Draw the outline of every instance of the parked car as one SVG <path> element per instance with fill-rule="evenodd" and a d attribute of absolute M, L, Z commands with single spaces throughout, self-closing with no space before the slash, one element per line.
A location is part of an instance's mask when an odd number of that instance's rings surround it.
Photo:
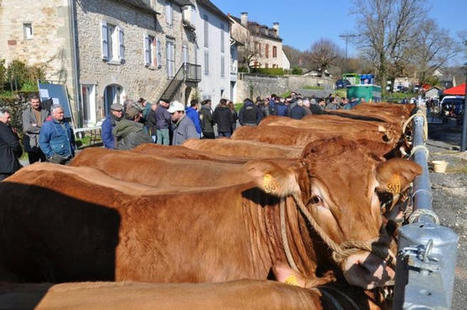
<path fill-rule="evenodd" d="M 350 81 L 349 81 L 345 79 L 341 79 L 336 81 L 336 89 L 339 89 L 346 88 L 346 87 L 351 85 Z"/>
<path fill-rule="evenodd" d="M 463 119 L 464 109 L 465 96 L 445 96 L 441 101 L 441 117 L 444 124 L 451 118 L 455 118 L 458 124 L 461 124 Z"/>
<path fill-rule="evenodd" d="M 401 92 L 405 93 L 409 91 L 409 88 L 401 85 L 399 85 L 397 86 L 395 91 L 397 92 Z"/>

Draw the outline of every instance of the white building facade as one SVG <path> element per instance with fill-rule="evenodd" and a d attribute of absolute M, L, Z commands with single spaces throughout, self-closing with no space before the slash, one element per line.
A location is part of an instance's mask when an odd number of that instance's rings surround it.
<path fill-rule="evenodd" d="M 196 63 L 201 65 L 201 72 L 202 76 L 201 81 L 198 85 L 198 92 L 200 100 L 210 99 L 214 108 L 222 98 L 228 99 L 232 99 L 231 74 L 231 56 L 230 33 L 230 25 L 229 18 L 209 0 L 196 0 L 193 15 L 193 22 L 196 29 Z"/>

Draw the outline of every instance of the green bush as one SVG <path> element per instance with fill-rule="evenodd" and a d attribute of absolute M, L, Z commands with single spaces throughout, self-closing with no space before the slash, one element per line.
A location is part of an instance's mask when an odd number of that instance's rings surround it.
<path fill-rule="evenodd" d="M 283 76 L 285 73 L 283 69 L 281 68 L 252 68 L 251 71 L 251 73 L 256 73 L 265 75 L 276 76 Z"/>
<path fill-rule="evenodd" d="M 5 60 L 0 60 L 0 92 L 2 92 L 4 90 L 5 84 L 7 80 L 7 70 L 5 64 Z"/>
<path fill-rule="evenodd" d="M 301 75 L 303 74 L 303 70 L 301 68 L 295 67 L 293 68 L 292 69 L 291 74 L 296 75 Z"/>
<path fill-rule="evenodd" d="M 244 66 L 238 68 L 238 72 L 248 72 L 248 68 L 246 67 L 242 67 Z"/>
<path fill-rule="evenodd" d="M 27 66 L 24 62 L 17 60 L 13 60 L 6 69 L 5 64 L 5 60 L 0 60 L 0 92 L 5 90 L 5 86 L 7 91 L 37 91 L 37 80 L 45 80 L 45 68 L 43 65 Z"/>

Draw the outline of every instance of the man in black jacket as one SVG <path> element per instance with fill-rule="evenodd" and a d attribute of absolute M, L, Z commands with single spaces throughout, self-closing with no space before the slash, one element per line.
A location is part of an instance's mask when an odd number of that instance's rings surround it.
<path fill-rule="evenodd" d="M 10 115 L 8 111 L 4 109 L 0 109 L 0 181 L 1 181 L 14 173 L 21 168 L 21 166 L 18 160 L 22 153 L 22 149 L 20 145 L 18 137 L 9 125 L 10 119 Z"/>
<path fill-rule="evenodd" d="M 258 125 L 262 118 L 262 114 L 258 107 L 250 100 L 250 99 L 246 98 L 243 106 L 239 112 L 239 121 L 242 126 L 254 126 Z"/>
<path fill-rule="evenodd" d="M 199 113 L 201 124 L 202 131 L 204 140 L 205 139 L 215 139 L 214 128 L 214 123 L 212 118 L 211 105 L 211 100 L 203 100 L 201 109 Z"/>
<path fill-rule="evenodd" d="M 232 134 L 233 122 L 233 115 L 230 109 L 227 105 L 227 99 L 221 99 L 219 105 L 216 107 L 212 116 L 214 123 L 217 123 L 218 135 L 220 137 L 225 137 L 230 138 Z"/>

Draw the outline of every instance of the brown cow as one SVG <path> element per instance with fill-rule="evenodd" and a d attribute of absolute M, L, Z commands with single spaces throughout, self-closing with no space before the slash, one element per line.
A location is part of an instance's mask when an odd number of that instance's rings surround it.
<path fill-rule="evenodd" d="M 248 162 L 245 168 L 255 181 L 221 188 L 213 188 L 160 190 L 136 184 L 117 181 L 90 168 L 65 167 L 48 164 L 36 164 L 23 169 L 0 184 L 0 194 L 3 198 L 0 214 L 0 241 L 1 263 L 7 271 L 29 281 L 131 280 L 157 282 L 217 282 L 244 278 L 265 279 L 272 266 L 288 261 L 281 231 L 280 204 L 284 205 L 286 234 L 289 241 L 290 255 L 301 275 L 310 280 L 329 270 L 337 270 L 337 264 L 349 283 L 366 288 L 383 286 L 394 274 L 380 256 L 363 250 L 349 256 L 342 256 L 338 245 L 355 241 L 370 243 L 380 237 L 382 218 L 376 189 L 404 189 L 421 170 L 415 163 L 396 159 L 381 163 L 358 144 L 340 139 L 332 139 L 306 148 L 301 159 L 294 163 L 284 164 L 265 160 Z M 319 236 L 341 257 L 332 262 Z M 301 200 L 311 215 L 306 220 L 296 206 Z M 175 177 L 183 178 L 182 172 Z"/>
<path fill-rule="evenodd" d="M 286 126 L 267 126 L 257 127 L 243 126 L 235 131 L 231 138 L 234 140 L 246 140 L 257 141 L 265 143 L 276 144 L 290 146 L 303 147 L 308 144 L 333 137 L 341 137 L 346 139 L 355 141 L 365 147 L 370 151 L 381 157 L 391 153 L 396 146 L 396 141 L 388 141 L 385 132 L 377 132 L 377 133 L 365 131 L 347 131 L 343 130 L 333 131 L 322 128 L 321 130 L 301 128 Z"/>
<path fill-rule="evenodd" d="M 111 176 L 122 181 L 131 182 L 153 186 L 160 188 L 189 187 L 212 187 L 225 186 L 244 183 L 251 179 L 242 169 L 242 165 L 204 160 L 200 160 L 173 158 L 169 158 L 141 153 L 128 151 L 117 151 L 100 148 L 89 148 L 79 153 L 69 166 L 78 167 L 89 167 L 98 169 Z M 175 177 L 183 172 L 183 178 Z"/>
<path fill-rule="evenodd" d="M 344 288 L 332 286 L 310 290 L 270 281 L 241 280 L 227 283 L 179 284 L 166 284 L 123 282 L 95 282 L 52 284 L 0 284 L 0 309 L 30 309 L 45 310 L 49 309 L 100 310 L 108 309 L 113 310 L 141 309 L 162 310 L 184 310 L 253 309 L 304 310 L 337 310 L 336 304 L 343 309 L 355 309 L 352 303 L 358 305 L 360 309 L 382 309 L 359 289 L 351 288 Z"/>
<path fill-rule="evenodd" d="M 244 163 L 248 160 L 245 158 L 238 158 L 234 156 L 222 156 L 220 155 L 214 156 L 211 154 L 201 151 L 193 150 L 183 146 L 171 146 L 152 144 L 141 144 L 130 151 L 134 152 L 146 154 L 159 156 L 167 158 L 194 159 L 192 160 L 206 160 L 218 162 L 233 163 Z"/>
<path fill-rule="evenodd" d="M 183 146 L 193 150 L 202 151 L 211 154 L 223 156 L 234 156 L 255 159 L 278 158 L 299 158 L 303 150 L 303 147 L 292 147 L 280 145 L 276 145 L 265 143 L 237 140 L 226 139 L 208 140 L 210 139 L 200 140 L 192 139 L 185 142 Z"/>

